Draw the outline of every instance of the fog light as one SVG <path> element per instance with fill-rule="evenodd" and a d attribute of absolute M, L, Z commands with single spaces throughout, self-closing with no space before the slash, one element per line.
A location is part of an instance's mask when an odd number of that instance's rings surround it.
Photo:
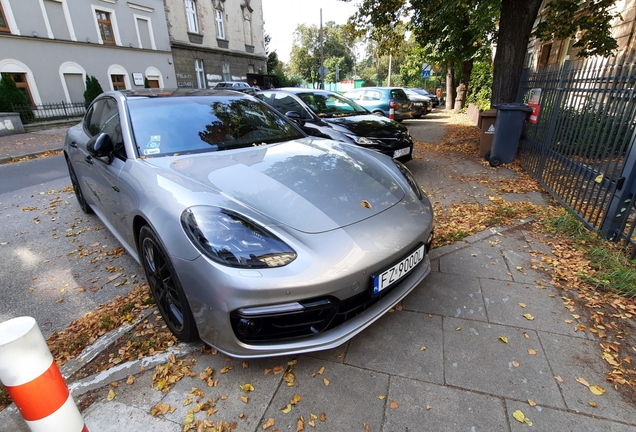
<path fill-rule="evenodd" d="M 242 318 L 239 322 L 237 328 L 238 333 L 243 336 L 251 337 L 257 335 L 261 331 L 262 327 L 262 323 L 260 319 L 250 319 Z"/>

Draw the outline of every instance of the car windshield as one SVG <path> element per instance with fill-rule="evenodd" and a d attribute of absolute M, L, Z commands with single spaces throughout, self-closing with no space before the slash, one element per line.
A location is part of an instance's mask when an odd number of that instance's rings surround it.
<path fill-rule="evenodd" d="M 296 95 L 313 110 L 315 114 L 321 117 L 342 117 L 355 115 L 368 114 L 368 110 L 362 107 L 353 101 L 337 94 L 318 92 L 303 92 Z"/>
<path fill-rule="evenodd" d="M 193 97 L 149 98 L 129 99 L 128 104 L 133 132 L 140 155 L 150 157 L 216 151 L 273 143 L 301 138 L 305 136 L 264 104 L 252 98 L 192 96 Z"/>

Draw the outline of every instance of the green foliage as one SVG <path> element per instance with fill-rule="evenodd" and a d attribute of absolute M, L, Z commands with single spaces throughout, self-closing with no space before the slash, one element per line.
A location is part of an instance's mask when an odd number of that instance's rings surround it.
<path fill-rule="evenodd" d="M 490 104 L 492 93 L 493 71 L 492 65 L 487 62 L 475 62 L 471 75 L 469 89 L 469 93 L 467 99 L 467 103 L 474 103 L 482 110 L 490 109 Z"/>
<path fill-rule="evenodd" d="M 320 32 L 319 27 L 315 25 L 309 26 L 302 24 L 297 26 L 294 35 L 294 41 L 290 58 L 290 64 L 291 72 L 305 80 L 313 82 L 317 80 L 317 72 L 320 65 Z M 355 58 L 352 48 L 353 44 L 349 36 L 344 30 L 344 26 L 338 25 L 331 21 L 323 25 L 323 47 L 324 65 L 331 64 L 326 81 L 335 80 L 335 64 L 339 66 L 341 80 L 352 74 Z"/>
<path fill-rule="evenodd" d="M 147 77 L 144 77 L 144 88 L 150 88 L 150 86 L 149 81 Z"/>
<path fill-rule="evenodd" d="M 272 74 L 273 76 L 273 83 L 274 87 L 278 88 L 283 87 L 293 87 L 301 83 L 301 79 L 294 77 L 289 77 L 279 68 L 275 69 Z"/>
<path fill-rule="evenodd" d="M 22 91 L 18 89 L 13 79 L 7 74 L 2 74 L 0 81 L 0 112 L 14 112 L 13 105 L 29 105 L 29 101 Z"/>
<path fill-rule="evenodd" d="M 584 2 L 577 0 L 553 0 L 546 5 L 544 14 L 533 35 L 543 41 L 550 41 L 554 39 L 562 40 L 576 36 L 578 32 L 580 37 L 572 47 L 579 49 L 577 56 L 582 57 L 587 57 L 595 55 L 608 56 L 618 47 L 618 43 L 611 35 L 611 20 L 620 15 L 610 11 L 615 5 L 615 0 L 592 0 Z"/>
<path fill-rule="evenodd" d="M 633 123 L 624 122 L 623 116 L 609 114 L 605 112 L 599 113 L 595 108 L 584 108 L 580 109 L 568 108 L 559 109 L 555 130 L 560 131 L 555 149 L 563 154 L 574 155 L 587 158 L 598 159 L 608 156 L 618 156 L 624 154 L 630 143 L 629 139 L 633 134 L 635 127 Z"/>
<path fill-rule="evenodd" d="M 268 53 L 267 66 L 267 73 L 270 74 L 274 72 L 278 66 L 279 65 L 279 61 L 278 56 L 276 51 L 275 51 Z"/>
<path fill-rule="evenodd" d="M 100 84 L 95 76 L 91 76 L 87 75 L 85 83 L 86 85 L 86 89 L 84 93 L 84 97 L 86 106 L 87 106 L 97 97 L 104 92 Z"/>

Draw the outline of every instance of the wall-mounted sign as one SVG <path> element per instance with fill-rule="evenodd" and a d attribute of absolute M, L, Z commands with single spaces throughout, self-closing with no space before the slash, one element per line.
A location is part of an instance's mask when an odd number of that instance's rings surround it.
<path fill-rule="evenodd" d="M 142 73 L 132 73 L 133 81 L 134 81 L 134 85 L 141 86 L 145 85 L 144 84 L 144 78 Z"/>
<path fill-rule="evenodd" d="M 534 88 L 530 90 L 530 93 L 528 102 L 528 106 L 533 110 L 528 119 L 529 123 L 537 123 L 540 111 L 540 107 L 539 103 L 541 94 L 541 88 Z"/>

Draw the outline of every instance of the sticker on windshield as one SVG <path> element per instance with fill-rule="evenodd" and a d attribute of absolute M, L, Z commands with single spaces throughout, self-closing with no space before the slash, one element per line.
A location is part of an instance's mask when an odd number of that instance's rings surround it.
<path fill-rule="evenodd" d="M 152 142 L 160 142 L 161 140 L 161 139 L 160 135 L 151 135 L 150 140 Z"/>
<path fill-rule="evenodd" d="M 147 148 L 158 148 L 160 146 L 160 142 L 155 141 L 151 141 L 147 144 Z"/>
<path fill-rule="evenodd" d="M 143 151 L 144 155 L 149 155 L 158 154 L 160 153 L 160 149 L 158 148 L 149 148 L 151 149 L 146 149 Z"/>

